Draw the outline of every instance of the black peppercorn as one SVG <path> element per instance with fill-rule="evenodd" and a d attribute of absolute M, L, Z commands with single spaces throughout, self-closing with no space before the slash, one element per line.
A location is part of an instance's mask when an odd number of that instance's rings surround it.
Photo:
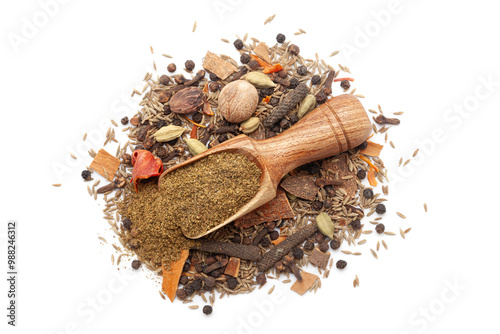
<path fill-rule="evenodd" d="M 380 234 L 384 233 L 385 229 L 385 225 L 381 223 L 380 223 L 376 225 L 375 229 L 378 234 Z"/>
<path fill-rule="evenodd" d="M 212 313 L 213 309 L 211 305 L 205 305 L 203 308 L 203 313 L 206 315 L 210 315 Z"/>
<path fill-rule="evenodd" d="M 127 230 L 129 230 L 131 227 L 132 223 L 130 219 L 126 218 L 125 218 L 122 223 L 123 228 Z"/>
<path fill-rule="evenodd" d="M 330 209 L 332 207 L 333 203 L 331 199 L 327 198 L 328 199 L 325 199 L 323 203 L 323 207 L 326 209 Z"/>
<path fill-rule="evenodd" d="M 286 39 L 286 36 L 284 34 L 280 33 L 278 35 L 277 33 L 276 40 L 279 43 L 284 43 Z"/>
<path fill-rule="evenodd" d="M 308 240 L 304 243 L 303 249 L 307 251 L 312 251 L 314 248 L 314 243 Z"/>
<path fill-rule="evenodd" d="M 290 85 L 289 87 L 293 89 L 297 87 L 300 83 L 298 79 L 294 77 L 294 79 L 293 77 L 290 81 Z"/>
<path fill-rule="evenodd" d="M 162 85 L 167 85 L 171 80 L 169 76 L 164 74 L 165 75 L 162 75 L 159 79 L 159 83 Z"/>
<path fill-rule="evenodd" d="M 253 70 L 255 70 L 260 67 L 260 65 L 257 60 L 253 59 L 248 62 L 248 66 Z"/>
<path fill-rule="evenodd" d="M 289 53 L 296 56 L 297 55 L 300 53 L 300 49 L 297 45 L 293 44 L 288 47 L 288 49 Z"/>
<path fill-rule="evenodd" d="M 141 265 L 142 264 L 141 261 L 137 260 L 133 260 L 131 264 L 132 268 L 136 270 L 139 269 L 139 268 Z"/>
<path fill-rule="evenodd" d="M 316 100 L 318 104 L 323 104 L 328 98 L 327 94 L 325 92 L 321 91 L 316 94 Z"/>
<path fill-rule="evenodd" d="M 177 298 L 179 298 L 181 300 L 185 299 L 187 296 L 187 294 L 185 290 L 184 289 L 180 289 L 178 290 L 177 290 L 176 294 Z"/>
<path fill-rule="evenodd" d="M 204 268 L 203 264 L 199 263 L 195 265 L 194 268 L 197 273 L 201 273 L 202 272 Z"/>
<path fill-rule="evenodd" d="M 361 150 L 366 149 L 368 145 L 367 141 L 364 141 L 364 142 L 357 146 L 357 149 Z"/>
<path fill-rule="evenodd" d="M 232 240 L 233 244 L 234 243 L 240 244 L 241 242 L 241 236 L 239 234 L 235 234 Z"/>
<path fill-rule="evenodd" d="M 171 109 L 169 105 L 165 104 L 163 108 L 163 111 L 164 115 L 167 115 L 171 114 Z"/>
<path fill-rule="evenodd" d="M 244 45 L 243 46 L 243 41 L 240 39 L 236 39 L 233 43 L 234 47 L 238 50 L 241 50 L 242 49 Z"/>
<path fill-rule="evenodd" d="M 202 280 L 199 278 L 195 279 L 190 284 L 193 288 L 195 291 L 201 289 L 202 285 Z"/>
<path fill-rule="evenodd" d="M 336 267 L 339 269 L 343 269 L 347 266 L 347 262 L 343 260 L 339 260 L 338 262 L 337 260 Z"/>
<path fill-rule="evenodd" d="M 166 148 L 164 147 L 158 147 L 156 150 L 156 155 L 160 158 L 164 158 L 168 156 L 168 152 Z"/>
<path fill-rule="evenodd" d="M 176 65 L 174 63 L 170 63 L 167 67 L 167 70 L 171 73 L 175 72 L 176 70 Z"/>
<path fill-rule="evenodd" d="M 190 284 L 189 284 L 184 287 L 184 291 L 185 291 L 187 296 L 189 296 L 193 294 L 195 290 L 194 289 L 192 285 Z"/>
<path fill-rule="evenodd" d="M 357 175 L 358 179 L 363 180 L 366 176 L 366 171 L 361 169 L 359 171 L 358 169 Z"/>
<path fill-rule="evenodd" d="M 209 89 L 211 92 L 215 92 L 220 88 L 220 84 L 214 81 L 211 81 L 209 85 Z"/>
<path fill-rule="evenodd" d="M 182 269 L 183 272 L 188 272 L 190 269 L 190 263 L 186 262 L 183 267 L 183 271 Z"/>
<path fill-rule="evenodd" d="M 339 248 L 340 248 L 341 244 L 337 239 L 333 239 L 330 243 L 330 247 L 335 250 Z"/>
<path fill-rule="evenodd" d="M 251 58 L 249 54 L 245 53 L 240 56 L 240 62 L 243 64 L 248 64 L 250 62 Z"/>
<path fill-rule="evenodd" d="M 297 74 L 301 76 L 306 76 L 308 71 L 306 66 L 299 66 L 297 70 Z"/>
<path fill-rule="evenodd" d="M 229 276 L 226 281 L 228 288 L 232 290 L 236 288 L 238 286 L 238 282 L 236 278 L 231 276 Z"/>
<path fill-rule="evenodd" d="M 156 125 L 157 129 L 161 129 L 163 127 L 167 125 L 167 123 L 163 120 L 161 120 L 157 122 Z"/>
<path fill-rule="evenodd" d="M 267 237 L 265 237 L 260 240 L 260 245 L 265 248 L 269 247 L 271 243 L 270 239 Z"/>
<path fill-rule="evenodd" d="M 319 244 L 323 243 L 324 242 L 326 237 L 321 232 L 317 232 L 319 233 L 316 233 L 315 237 L 315 241 Z"/>
<path fill-rule="evenodd" d="M 316 211 L 318 211 L 322 209 L 323 205 L 324 204 L 320 201 L 316 200 L 311 203 L 311 208 Z"/>
<path fill-rule="evenodd" d="M 326 253 L 329 249 L 328 243 L 326 242 L 320 243 L 318 247 L 321 252 Z"/>
<path fill-rule="evenodd" d="M 172 121 L 172 124 L 177 126 L 181 126 L 182 124 L 181 120 L 180 120 L 176 118 Z"/>
<path fill-rule="evenodd" d="M 217 269 L 215 271 L 214 269 L 211 273 L 210 271 L 210 276 L 215 277 L 213 278 L 217 278 L 221 276 L 222 274 L 221 270 Z"/>
<path fill-rule="evenodd" d="M 83 170 L 81 174 L 81 177 L 85 180 L 89 180 L 91 177 L 91 172 L 88 170 Z"/>
<path fill-rule="evenodd" d="M 182 275 L 179 280 L 179 283 L 183 285 L 185 285 L 189 282 L 189 278 L 185 275 Z"/>
<path fill-rule="evenodd" d="M 284 130 L 285 130 L 291 127 L 291 125 L 290 121 L 285 118 L 280 121 L 280 127 Z"/>
<path fill-rule="evenodd" d="M 212 73 L 211 74 L 210 72 L 209 77 L 211 81 L 215 81 L 219 80 L 218 76 L 216 74 Z"/>
<path fill-rule="evenodd" d="M 319 84 L 321 81 L 321 77 L 318 75 L 314 75 L 313 77 L 312 75 L 311 82 L 314 86 L 315 85 Z"/>
<path fill-rule="evenodd" d="M 251 245 L 252 241 L 250 237 L 248 237 L 248 236 L 243 239 L 243 244 L 246 245 Z"/>
<path fill-rule="evenodd" d="M 292 125 L 298 122 L 299 120 L 298 116 L 297 115 L 293 115 L 289 117 L 290 122 Z"/>
<path fill-rule="evenodd" d="M 204 115 L 198 112 L 195 112 L 192 116 L 192 120 L 197 123 L 200 123 L 202 120 L 203 116 Z"/>
<path fill-rule="evenodd" d="M 271 240 L 275 240 L 279 238 L 279 232 L 275 230 L 270 233 L 270 238 Z"/>
<path fill-rule="evenodd" d="M 194 61 L 190 60 L 188 60 L 185 62 L 185 66 L 186 70 L 191 71 L 195 68 L 195 64 Z"/>
<path fill-rule="evenodd" d="M 347 80 L 342 80 L 340 84 L 341 87 L 345 90 L 349 89 L 350 87 L 350 82 Z"/>
<path fill-rule="evenodd" d="M 206 290 L 211 289 L 215 286 L 216 281 L 214 277 L 208 276 L 204 278 L 204 282 L 205 284 L 204 286 Z"/>
<path fill-rule="evenodd" d="M 277 135 L 276 134 L 274 131 L 269 131 L 268 133 L 267 131 L 266 138 L 271 138 Z"/>
<path fill-rule="evenodd" d="M 363 196 L 368 199 L 371 199 L 372 198 L 374 194 L 372 189 L 368 188 L 367 188 L 363 190 Z"/>
<path fill-rule="evenodd" d="M 126 116 L 121 119 L 121 124 L 123 125 L 127 125 L 129 122 L 129 118 Z"/>
<path fill-rule="evenodd" d="M 304 253 L 302 249 L 298 248 L 297 248 L 293 250 L 293 255 L 296 259 L 300 259 L 303 258 Z"/>
<path fill-rule="evenodd" d="M 381 203 L 376 206 L 376 213 L 380 214 L 384 214 L 386 211 L 386 206 L 382 203 Z"/>
<path fill-rule="evenodd" d="M 176 138 L 167 142 L 166 143 L 171 146 L 173 146 L 177 144 L 178 140 L 178 138 Z"/>
<path fill-rule="evenodd" d="M 267 279 L 265 274 L 263 273 L 261 273 L 256 276 L 256 282 L 258 285 L 262 285 L 266 283 Z"/>
<path fill-rule="evenodd" d="M 361 227 L 361 223 L 359 219 L 355 219 L 357 220 L 352 221 L 350 224 L 354 231 L 355 230 L 359 230 Z"/>

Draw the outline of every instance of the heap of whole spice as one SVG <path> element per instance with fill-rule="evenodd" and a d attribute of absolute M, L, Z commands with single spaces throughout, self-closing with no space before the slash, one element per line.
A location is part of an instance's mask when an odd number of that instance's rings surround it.
<path fill-rule="evenodd" d="M 340 94 L 349 90 L 354 78 L 338 76 L 343 72 L 350 76 L 350 70 L 341 64 L 337 70 L 318 57 L 311 59 L 302 58 L 299 46 L 290 43 L 281 32 L 276 38 L 277 43 L 270 46 L 254 38 L 239 38 L 233 43 L 239 55 L 239 62 L 228 56 L 206 52 L 202 67 L 190 59 L 184 64 L 186 72 L 197 71 L 190 79 L 177 72 L 177 64 L 171 63 L 166 69 L 169 73 L 154 79 L 152 73 L 146 73 L 144 93 L 134 90 L 133 94 L 142 94 L 141 110 L 120 120 L 130 139 L 118 147 L 115 157 L 104 150 L 89 152 L 94 161 L 81 175 L 87 181 L 93 180 L 91 174 L 96 171 L 112 182 L 96 190 L 97 180 L 88 190 L 90 195 L 104 194 L 106 218 L 121 243 L 113 246 L 119 252 L 117 264 L 125 257 L 133 257 L 132 268 L 137 270 L 142 265 L 164 278 L 160 297 L 177 298 L 189 303 L 199 294 L 204 302 L 203 312 L 210 315 L 217 291 L 221 296 L 249 292 L 266 283 L 268 277 L 285 276 L 284 284 L 295 280 L 292 289 L 300 294 L 318 289 L 321 285 L 321 278 L 302 269 L 309 263 L 317 267 L 323 278 L 327 278 L 334 263 L 339 270 L 346 268 L 348 257 L 363 253 L 346 249 L 368 242 L 364 237 L 373 232 L 370 223 L 380 236 L 394 235 L 381 222 L 386 211 L 385 200 L 375 190 L 376 184 L 388 181 L 385 166 L 379 156 L 383 146 L 369 141 L 342 154 L 302 166 L 284 177 L 276 198 L 264 206 L 207 236 L 197 240 L 187 238 L 209 229 L 229 217 L 254 196 L 258 189 L 260 170 L 244 156 L 228 153 L 213 155 L 168 174 L 158 188 L 158 176 L 161 172 L 233 137 L 243 133 L 255 139 L 271 138 L 290 128 L 309 112 L 332 96 L 335 88 Z M 378 111 L 370 109 L 375 115 L 374 134 L 385 134 L 385 142 L 390 125 L 400 124 L 398 119 L 385 117 L 380 106 Z M 385 240 L 380 238 L 370 251 L 376 259 L 381 245 L 387 249 Z M 114 129 L 109 128 L 104 146 L 116 140 Z M 388 196 L 388 185 L 382 185 L 383 194 Z M 411 229 L 399 230 L 403 237 Z M 357 275 L 352 285 L 360 286 Z"/>

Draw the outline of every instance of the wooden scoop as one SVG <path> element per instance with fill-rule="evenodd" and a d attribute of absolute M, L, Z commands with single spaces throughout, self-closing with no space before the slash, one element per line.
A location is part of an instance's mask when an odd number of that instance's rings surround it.
<path fill-rule="evenodd" d="M 239 135 L 165 171 L 159 178 L 159 186 L 163 177 L 176 169 L 192 163 L 209 155 L 224 152 L 244 154 L 262 170 L 260 178 L 260 189 L 253 199 L 240 208 L 238 212 L 223 222 L 204 233 L 191 238 L 196 239 L 209 234 L 261 206 L 275 197 L 278 185 L 282 177 L 292 170 L 304 164 L 334 155 L 355 147 L 365 141 L 372 131 L 371 123 L 362 105 L 356 97 L 350 94 L 345 94 L 332 98 L 311 112 L 293 126 L 279 135 L 265 140 L 255 140 L 243 135 Z"/>

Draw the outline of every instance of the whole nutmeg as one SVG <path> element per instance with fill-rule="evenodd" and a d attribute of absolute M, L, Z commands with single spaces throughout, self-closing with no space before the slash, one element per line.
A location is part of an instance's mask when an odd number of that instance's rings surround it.
<path fill-rule="evenodd" d="M 239 123 L 249 118 L 255 111 L 259 101 L 257 89 L 251 84 L 244 80 L 236 80 L 226 85 L 221 91 L 218 100 L 218 107 L 223 117 L 228 121 L 234 123 Z"/>
<path fill-rule="evenodd" d="M 172 111 L 179 114 L 188 114 L 196 111 L 202 107 L 205 100 L 205 95 L 202 91 L 195 87 L 189 87 L 181 90 L 172 97 L 169 104 Z"/>

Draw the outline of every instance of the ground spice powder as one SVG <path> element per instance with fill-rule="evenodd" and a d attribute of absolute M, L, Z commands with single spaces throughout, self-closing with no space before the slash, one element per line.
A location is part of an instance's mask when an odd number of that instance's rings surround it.
<path fill-rule="evenodd" d="M 234 214 L 257 194 L 260 186 L 260 169 L 244 155 L 225 152 L 211 155 L 194 163 L 166 175 L 162 180 L 161 188 L 175 200 L 176 211 L 172 213 L 181 224 L 182 230 L 186 236 L 193 237 L 208 231 Z"/>
<path fill-rule="evenodd" d="M 157 184 L 154 180 L 139 185 L 138 193 L 131 193 L 119 206 L 120 214 L 132 221 L 130 230 L 127 234 L 126 241 L 139 257 L 144 261 L 148 261 L 155 267 L 159 267 L 164 263 L 168 265 L 179 258 L 182 249 L 190 249 L 200 241 L 190 239 L 185 236 L 196 236 L 208 230 L 222 222 L 231 216 L 254 197 L 260 186 L 260 175 L 262 171 L 244 155 L 232 153 L 220 153 L 211 155 L 166 175 L 162 180 L 159 191 Z"/>

